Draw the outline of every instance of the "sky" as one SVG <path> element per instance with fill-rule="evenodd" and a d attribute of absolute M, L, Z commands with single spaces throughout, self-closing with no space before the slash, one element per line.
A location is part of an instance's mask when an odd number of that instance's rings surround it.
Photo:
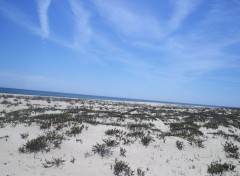
<path fill-rule="evenodd" d="M 153 0 L 149 1 L 143 0 L 54 0 L 0 0 L 0 87 L 4 87 L 96 95 L 189 103 L 240 107 L 240 0 Z"/>

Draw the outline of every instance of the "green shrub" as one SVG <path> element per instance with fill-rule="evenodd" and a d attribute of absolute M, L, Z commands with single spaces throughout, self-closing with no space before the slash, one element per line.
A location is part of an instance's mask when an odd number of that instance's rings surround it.
<path fill-rule="evenodd" d="M 19 135 L 23 138 L 21 139 L 25 139 L 28 138 L 29 134 L 30 133 L 23 133 Z"/>
<path fill-rule="evenodd" d="M 129 123 L 127 127 L 128 127 L 129 130 L 134 130 L 132 131 L 145 129 L 151 128 L 149 127 L 152 126 L 146 123 Z"/>
<path fill-rule="evenodd" d="M 112 136 L 117 134 L 121 132 L 121 130 L 115 128 L 113 129 L 109 129 L 105 131 L 105 134 L 108 135 Z"/>
<path fill-rule="evenodd" d="M 148 146 L 149 144 L 153 139 L 151 136 L 145 136 L 141 138 L 141 141 L 144 146 Z"/>
<path fill-rule="evenodd" d="M 52 160 L 51 161 L 45 160 L 46 163 L 42 163 L 45 168 L 48 168 L 53 166 L 58 167 L 61 165 L 64 165 L 62 164 L 66 161 L 64 160 L 60 157 L 61 158 L 52 158 Z"/>
<path fill-rule="evenodd" d="M 45 135 L 38 136 L 38 137 L 27 142 L 26 144 L 19 148 L 19 151 L 23 153 L 34 153 L 42 151 L 48 152 L 51 148 L 59 148 L 60 146 L 60 145 L 64 139 L 63 135 L 58 134 L 54 132 L 49 132 Z"/>
<path fill-rule="evenodd" d="M 52 124 L 50 123 L 52 122 L 45 121 L 43 122 L 41 122 L 40 125 L 40 129 L 50 129 Z"/>
<path fill-rule="evenodd" d="M 120 143 L 115 140 L 108 138 L 110 139 L 104 139 L 103 141 L 106 145 L 108 147 L 115 147 L 119 145 L 119 144 Z"/>
<path fill-rule="evenodd" d="M 238 154 L 239 147 L 236 145 L 233 144 L 235 143 L 229 142 L 226 141 L 224 147 L 224 151 L 226 152 L 228 157 L 234 158 L 238 159 L 239 157 L 239 152 Z"/>
<path fill-rule="evenodd" d="M 144 132 L 142 131 L 132 131 L 134 132 L 127 133 L 127 136 L 131 137 L 135 137 L 136 138 L 140 137 L 140 138 L 144 136 Z"/>
<path fill-rule="evenodd" d="M 133 176 L 134 170 L 133 172 L 129 166 L 128 166 L 129 164 L 123 161 L 119 161 L 116 159 L 115 158 L 115 162 L 113 166 L 114 174 L 115 175 L 119 176 L 122 175 L 129 176 Z"/>
<path fill-rule="evenodd" d="M 177 139 L 176 144 L 177 148 L 180 150 L 182 150 L 184 146 L 183 142 L 178 140 Z"/>
<path fill-rule="evenodd" d="M 213 175 L 214 174 L 223 174 L 221 173 L 231 170 L 229 171 L 233 171 L 235 168 L 235 166 L 231 164 L 225 163 L 222 164 L 218 162 L 212 162 L 209 166 L 208 164 L 208 168 L 207 172 Z"/>
<path fill-rule="evenodd" d="M 141 168 L 137 168 L 137 176 L 145 176 L 145 171 L 141 171 L 143 170 Z"/>
<path fill-rule="evenodd" d="M 81 127 L 77 126 L 74 126 L 70 128 L 71 129 L 67 131 L 66 134 L 68 136 L 74 136 L 74 137 L 79 134 L 81 133 L 84 128 L 84 125 L 80 126 Z"/>
<path fill-rule="evenodd" d="M 95 145 L 93 145 L 92 150 L 94 153 L 95 155 L 95 153 L 99 154 L 102 158 L 106 156 L 110 156 L 112 153 L 109 147 L 108 148 L 106 144 L 98 144 L 98 143 Z"/>
<path fill-rule="evenodd" d="M 120 148 L 120 156 L 126 157 L 126 152 L 127 150 L 121 147 Z"/>

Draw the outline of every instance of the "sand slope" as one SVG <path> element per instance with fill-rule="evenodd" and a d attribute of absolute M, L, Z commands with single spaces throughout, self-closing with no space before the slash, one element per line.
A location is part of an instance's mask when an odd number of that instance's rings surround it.
<path fill-rule="evenodd" d="M 142 170 L 142 175 L 167 176 L 174 175 L 211 175 L 208 172 L 208 167 L 212 162 L 217 161 L 222 164 L 225 163 L 236 166 L 233 170 L 223 171 L 222 175 L 238 175 L 240 172 L 239 160 L 237 156 L 238 150 L 235 153 L 234 158 L 231 154 L 224 151 L 224 145 L 228 142 L 234 144 L 235 147 L 240 147 L 239 129 L 240 119 L 240 109 L 224 109 L 197 107 L 156 104 L 119 102 L 45 97 L 24 96 L 0 94 L 0 175 L 7 176 L 26 176 L 36 175 L 42 176 L 81 175 L 87 176 L 114 175 L 114 169 L 115 159 L 126 162 L 133 172 L 133 175 L 141 175 L 137 170 L 138 168 Z M 24 146 L 27 142 L 51 131 L 64 136 L 65 139 L 61 141 L 59 148 L 50 147 L 50 151 L 19 152 L 19 148 Z M 101 157 L 99 154 L 92 151 L 94 145 L 98 144 L 105 144 L 107 138 L 119 143 L 116 147 L 107 147 L 110 151 L 109 155 Z M 51 158 L 61 158 L 65 161 L 58 166 L 54 165 L 46 169 L 43 164 L 53 159 Z M 74 136 L 68 133 L 74 127 L 80 127 L 83 126 L 82 131 Z M 115 129 L 119 132 L 107 136 L 106 131 L 110 129 Z M 149 144 L 145 145 L 141 142 L 144 137 L 151 138 Z M 126 150 L 125 156 L 120 156 L 120 147 Z M 182 150 L 178 149 L 176 142 L 182 142 L 183 146 Z M 26 139 L 22 139 L 21 134 L 28 133 L 29 135 Z M 75 161 L 71 162 L 74 157 Z"/>

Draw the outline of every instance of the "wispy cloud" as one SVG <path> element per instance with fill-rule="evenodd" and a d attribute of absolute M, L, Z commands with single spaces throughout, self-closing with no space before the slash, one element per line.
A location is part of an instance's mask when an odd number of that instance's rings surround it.
<path fill-rule="evenodd" d="M 73 48 L 78 49 L 82 49 L 86 43 L 87 44 L 90 40 L 92 35 L 92 30 L 89 23 L 90 19 L 90 13 L 84 8 L 82 3 L 78 1 L 74 0 L 69 0 L 70 6 L 72 11 L 74 15 L 75 25 L 74 23 L 75 31 L 73 38 Z"/>
<path fill-rule="evenodd" d="M 24 27 L 33 33 L 37 35 L 41 35 L 41 31 L 33 21 L 29 20 L 30 18 L 30 16 L 29 16 L 23 12 L 18 10 L 18 9 L 14 7 L 9 5 L 3 1 L 0 1 L 0 12 L 6 17 L 13 21 L 19 25 L 23 26 Z"/>
<path fill-rule="evenodd" d="M 182 24 L 185 19 L 186 18 L 192 13 L 199 2 L 198 0 L 178 0 L 176 1 L 172 1 L 173 9 L 173 13 L 168 25 L 168 33 L 178 29 Z"/>
<path fill-rule="evenodd" d="M 51 0 L 36 0 L 38 7 L 38 11 L 40 22 L 41 29 L 42 33 L 42 37 L 45 38 L 47 38 L 49 35 L 50 30 L 49 29 L 49 24 L 48 13 L 48 9 L 51 3 Z"/>
<path fill-rule="evenodd" d="M 207 75 L 219 70 L 228 69 L 235 69 L 239 68 L 239 64 L 234 61 L 239 60 L 239 56 L 231 56 L 223 49 L 232 44 L 240 41 L 240 33 L 238 27 L 240 22 L 238 15 L 240 11 L 237 5 L 234 10 L 228 10 L 226 1 L 216 2 L 209 5 L 211 7 L 205 11 L 207 15 L 201 17 L 193 30 L 190 23 L 190 29 L 185 33 L 178 32 L 185 24 L 187 18 L 197 9 L 201 1 L 197 0 L 182 0 L 170 1 L 170 8 L 172 12 L 163 22 L 160 17 L 150 11 L 136 10 L 135 5 L 128 1 L 92 0 L 87 3 L 84 1 L 68 0 L 69 5 L 66 9 L 73 17 L 73 24 L 69 28 L 74 27 L 74 33 L 67 42 L 53 35 L 55 31 L 52 29 L 50 36 L 48 10 L 51 4 L 51 0 L 37 0 L 38 10 L 40 22 L 40 28 L 35 22 L 31 21 L 28 15 L 8 5 L 4 1 L 0 2 L 0 11 L 12 20 L 30 30 L 34 33 L 58 44 L 76 50 L 81 58 L 91 59 L 96 61 L 96 63 L 113 65 L 118 64 L 118 66 L 130 72 L 146 79 L 153 78 L 156 80 L 165 79 L 176 81 L 179 77 L 187 81 L 198 78 L 205 74 Z M 93 28 L 95 21 L 101 23 L 101 27 Z M 221 37 L 225 32 L 229 33 L 229 37 Z M 111 35 L 104 35 L 109 32 Z M 153 51 L 155 56 L 151 55 Z M 156 6 L 154 10 L 158 10 Z M 165 65 L 161 65 L 162 61 Z"/>
<path fill-rule="evenodd" d="M 149 14 L 135 11 L 122 1 L 113 1 L 107 0 L 103 1 L 97 0 L 92 0 L 93 3 L 98 11 L 105 20 L 114 25 L 109 25 L 119 32 L 123 32 L 123 34 L 134 37 L 147 38 L 158 38 L 162 36 L 162 33 L 160 25 L 158 20 L 153 16 Z"/>

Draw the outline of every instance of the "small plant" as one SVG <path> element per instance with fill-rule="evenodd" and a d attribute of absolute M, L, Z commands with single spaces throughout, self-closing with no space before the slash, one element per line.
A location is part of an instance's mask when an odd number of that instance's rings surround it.
<path fill-rule="evenodd" d="M 125 149 L 121 147 L 120 148 L 120 156 L 126 157 L 126 149 Z"/>
<path fill-rule="evenodd" d="M 50 123 L 52 122 L 41 122 L 40 127 L 40 129 L 50 129 L 52 124 Z"/>
<path fill-rule="evenodd" d="M 40 136 L 35 139 L 31 139 L 33 140 L 27 141 L 27 142 L 24 146 L 19 148 L 19 151 L 25 153 L 25 152 L 30 153 L 42 151 L 46 151 L 49 146 L 46 139 L 45 140 L 45 136 Z"/>
<path fill-rule="evenodd" d="M 141 141 L 144 146 L 148 146 L 151 141 L 153 140 L 151 136 L 145 136 L 141 138 Z"/>
<path fill-rule="evenodd" d="M 18 148 L 18 149 L 20 153 L 25 153 L 25 147 L 23 146 L 21 147 Z"/>
<path fill-rule="evenodd" d="M 25 139 L 28 138 L 29 134 L 30 133 L 23 133 L 19 135 L 23 138 L 21 139 Z"/>
<path fill-rule="evenodd" d="M 74 163 L 76 159 L 74 158 L 76 157 L 71 157 L 73 158 L 69 161 L 72 163 Z"/>
<path fill-rule="evenodd" d="M 129 166 L 128 166 L 129 164 L 123 161 L 119 161 L 116 159 L 115 158 L 115 162 L 113 166 L 114 174 L 114 175 L 121 176 L 119 175 L 132 176 L 134 172 L 134 170 L 133 172 Z"/>
<path fill-rule="evenodd" d="M 141 130 L 148 129 L 152 126 L 151 124 L 143 123 L 136 123 L 138 124 L 134 123 L 129 123 L 127 127 L 128 127 L 129 130 L 133 130 L 133 131 L 137 130 Z"/>
<path fill-rule="evenodd" d="M 115 140 L 113 140 L 109 138 L 110 139 L 106 139 L 102 141 L 106 144 L 107 147 L 117 147 L 119 144 L 120 143 Z"/>
<path fill-rule="evenodd" d="M 145 171 L 142 171 L 141 168 L 137 168 L 137 175 L 140 176 L 145 176 Z"/>
<path fill-rule="evenodd" d="M 74 136 L 74 137 L 79 134 L 81 133 L 84 128 L 84 125 L 80 126 L 81 127 L 77 126 L 74 126 L 70 128 L 71 129 L 67 131 L 66 134 L 66 135 L 72 137 L 70 136 Z"/>
<path fill-rule="evenodd" d="M 177 148 L 180 150 L 182 150 L 184 146 L 183 142 L 182 142 L 178 140 L 177 139 L 176 144 Z"/>
<path fill-rule="evenodd" d="M 135 131 L 128 133 L 127 136 L 132 137 L 138 138 L 139 137 L 143 137 L 144 136 L 144 132 L 142 131 Z"/>
<path fill-rule="evenodd" d="M 2 104 L 6 104 L 4 105 L 11 104 L 11 102 L 6 100 L 4 100 L 0 103 Z"/>
<path fill-rule="evenodd" d="M 45 160 L 46 163 L 42 163 L 45 168 L 48 168 L 53 166 L 58 167 L 61 165 L 64 165 L 62 164 L 66 161 L 64 160 L 60 157 L 61 158 L 52 158 L 52 160 L 51 161 Z"/>
<path fill-rule="evenodd" d="M 224 147 L 224 151 L 226 152 L 228 157 L 234 158 L 238 159 L 239 157 L 239 152 L 238 154 L 239 147 L 236 145 L 233 144 L 235 143 L 229 142 L 226 141 Z"/>
<path fill-rule="evenodd" d="M 125 145 L 128 145 L 133 142 L 127 138 L 122 138 L 124 146 Z"/>
<path fill-rule="evenodd" d="M 43 153 L 43 151 L 47 152 L 50 151 L 51 148 L 59 148 L 60 146 L 60 145 L 64 139 L 63 135 L 58 134 L 54 132 L 49 132 L 45 135 L 38 136 L 38 137 L 27 142 L 26 144 L 19 148 L 19 151 L 23 153 L 34 153 L 42 151 Z"/>
<path fill-rule="evenodd" d="M 105 134 L 108 135 L 112 136 L 117 134 L 121 132 L 121 131 L 115 128 L 113 129 L 109 129 L 105 131 Z"/>
<path fill-rule="evenodd" d="M 204 140 L 200 139 L 196 139 L 192 137 L 190 137 L 189 139 L 188 137 L 189 144 L 193 146 L 199 147 L 200 148 L 204 148 L 204 143 L 203 145 Z"/>
<path fill-rule="evenodd" d="M 208 167 L 208 168 L 207 172 L 213 175 L 214 174 L 223 174 L 221 173 L 231 170 L 229 171 L 233 171 L 235 169 L 235 165 L 230 164 L 226 163 L 220 164 L 222 163 L 216 162 L 212 162 Z"/>
<path fill-rule="evenodd" d="M 109 147 L 108 148 L 106 144 L 98 144 L 98 143 L 92 147 L 92 151 L 93 151 L 95 155 L 95 153 L 99 154 L 103 159 L 104 156 L 108 156 L 111 155 L 111 151 Z"/>
<path fill-rule="evenodd" d="M 4 126 L 5 128 L 4 123 L 0 122 L 0 128 L 4 128 Z"/>

